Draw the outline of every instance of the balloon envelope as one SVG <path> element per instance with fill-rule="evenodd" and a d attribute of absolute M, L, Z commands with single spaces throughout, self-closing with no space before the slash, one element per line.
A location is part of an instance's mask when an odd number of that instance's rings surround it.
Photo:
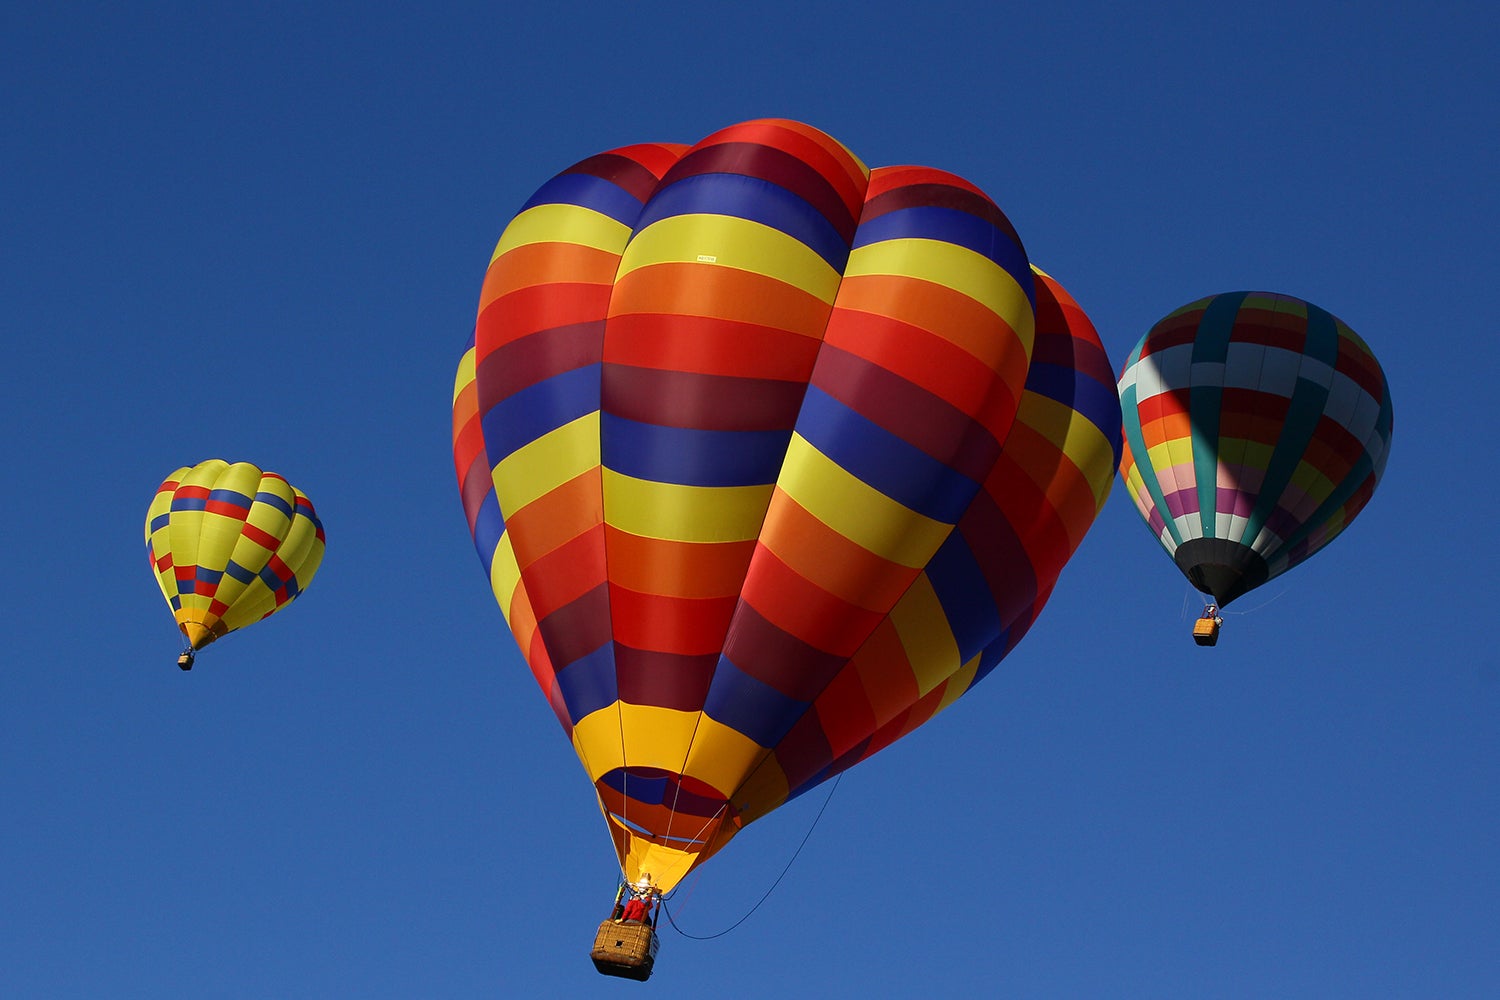
<path fill-rule="evenodd" d="M 232 464 L 215 459 L 178 469 L 162 483 L 150 505 L 145 524 L 147 554 L 163 594 L 190 648 L 195 650 L 232 631 L 263 619 L 286 606 L 308 586 L 322 559 L 325 541 L 323 528 L 308 498 L 280 476 L 244 462 Z"/>
<path fill-rule="evenodd" d="M 1222 606 L 1305 560 L 1337 536 L 1368 502 L 1385 466 L 1392 434 L 1392 407 L 1385 375 L 1365 342 L 1332 314 L 1299 298 L 1268 292 L 1236 292 L 1207 297 L 1182 307 L 1155 324 L 1130 355 L 1119 380 L 1126 444 L 1120 472 L 1125 488 L 1152 532 L 1191 583 Z"/>
<path fill-rule="evenodd" d="M 544 184 L 503 232 L 484 281 L 476 326 L 455 378 L 453 436 L 456 469 L 470 530 L 513 634 L 595 788 L 628 882 L 646 874 L 665 891 L 748 823 L 911 731 L 971 687 L 1024 634 L 1108 493 L 1118 455 L 1119 414 L 1112 367 L 1077 304 L 1035 276 L 1004 213 L 970 183 L 940 170 L 906 166 L 870 171 L 836 140 L 801 123 L 769 119 L 726 128 L 693 147 L 659 144 L 622 148 L 584 160 Z"/>

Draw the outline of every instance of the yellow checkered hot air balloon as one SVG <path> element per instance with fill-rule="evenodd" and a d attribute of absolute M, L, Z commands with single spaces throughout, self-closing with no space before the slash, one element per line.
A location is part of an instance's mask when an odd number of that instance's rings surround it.
<path fill-rule="evenodd" d="M 321 562 L 326 544 L 323 527 L 307 497 L 280 476 L 244 462 L 233 463 L 213 459 L 174 471 L 157 490 L 144 523 L 147 554 L 160 587 L 188 644 L 177 662 L 184 671 L 192 667 L 195 652 L 221 636 L 262 619 L 285 607 L 307 587 Z"/>

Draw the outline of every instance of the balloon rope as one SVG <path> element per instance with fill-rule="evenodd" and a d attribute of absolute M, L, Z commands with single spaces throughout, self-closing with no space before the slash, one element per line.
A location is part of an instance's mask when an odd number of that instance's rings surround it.
<path fill-rule="evenodd" d="M 1220 613 L 1236 615 L 1248 615 L 1259 611 L 1280 599 L 1287 592 L 1285 588 L 1274 596 L 1251 608 L 1247 609 L 1238 609 L 1234 611 L 1223 611 Z"/>
<path fill-rule="evenodd" d="M 665 896 L 661 903 L 661 909 L 674 929 L 683 936 L 693 940 L 711 940 L 728 934 L 742 924 L 767 900 L 787 874 L 801 851 L 808 841 L 827 807 L 843 775 L 841 771 L 834 781 L 825 800 L 798 846 L 779 875 L 758 901 L 742 917 L 725 929 L 713 934 L 705 935 L 695 935 L 683 931 L 668 908 Z"/>

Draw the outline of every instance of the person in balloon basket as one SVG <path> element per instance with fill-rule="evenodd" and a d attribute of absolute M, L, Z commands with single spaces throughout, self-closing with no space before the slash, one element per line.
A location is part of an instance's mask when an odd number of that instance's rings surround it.
<path fill-rule="evenodd" d="M 651 924 L 651 909 L 654 898 L 654 889 L 649 880 L 649 876 L 642 876 L 638 882 L 630 887 L 630 895 L 614 920 L 618 923 L 626 923 Z"/>

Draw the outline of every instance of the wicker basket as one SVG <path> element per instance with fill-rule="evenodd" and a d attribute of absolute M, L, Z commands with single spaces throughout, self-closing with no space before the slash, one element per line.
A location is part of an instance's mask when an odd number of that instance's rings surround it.
<path fill-rule="evenodd" d="M 613 920 L 606 920 L 599 926 L 591 956 L 597 970 L 603 974 L 645 981 L 651 975 L 658 946 L 658 940 L 651 925 L 636 923 L 618 923 Z"/>
<path fill-rule="evenodd" d="M 1212 646 L 1216 644 L 1219 635 L 1220 625 L 1218 619 L 1200 617 L 1195 622 L 1193 628 L 1193 636 L 1196 643 L 1203 646 Z"/>

